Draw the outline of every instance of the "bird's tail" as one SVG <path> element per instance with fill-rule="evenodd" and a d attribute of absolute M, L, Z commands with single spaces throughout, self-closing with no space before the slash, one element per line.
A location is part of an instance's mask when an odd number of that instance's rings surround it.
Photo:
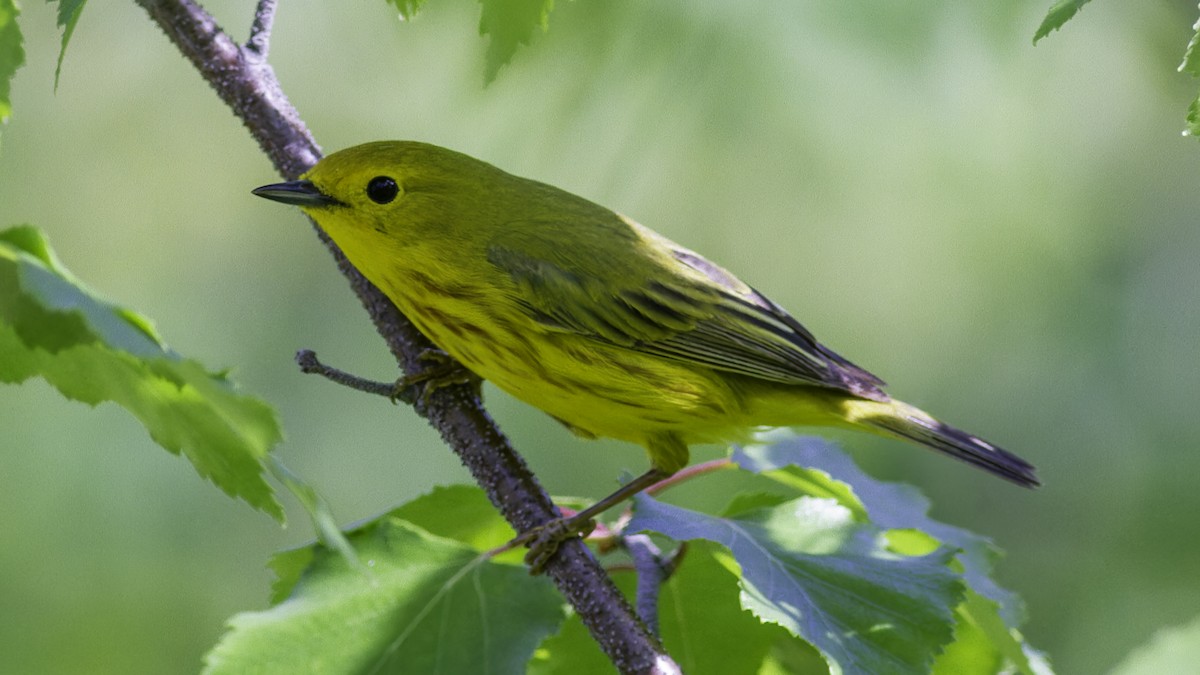
<path fill-rule="evenodd" d="M 978 467 L 1024 487 L 1035 487 L 1040 484 L 1034 472 L 1034 467 L 1020 458 L 977 437 L 940 422 L 918 408 L 897 400 L 877 401 L 855 399 L 845 402 L 847 416 L 850 420 L 879 433 L 912 441 Z"/>

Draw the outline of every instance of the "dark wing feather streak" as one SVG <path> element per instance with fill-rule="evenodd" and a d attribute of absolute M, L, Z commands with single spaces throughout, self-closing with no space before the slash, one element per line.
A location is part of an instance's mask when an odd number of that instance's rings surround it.
<path fill-rule="evenodd" d="M 610 271 L 620 267 L 593 259 L 565 270 L 550 261 L 538 259 L 513 249 L 496 245 L 489 249 L 488 260 L 508 273 L 516 285 L 516 300 L 542 325 L 653 355 L 769 381 L 841 389 L 858 396 L 887 401 L 879 379 L 818 343 L 812 334 L 777 305 L 695 253 L 674 251 L 676 259 L 707 277 L 709 284 L 662 267 L 655 269 L 655 278 L 617 277 Z"/>

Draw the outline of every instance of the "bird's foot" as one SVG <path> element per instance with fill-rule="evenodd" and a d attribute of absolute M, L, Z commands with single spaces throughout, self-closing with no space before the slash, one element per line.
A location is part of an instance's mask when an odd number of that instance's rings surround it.
<path fill-rule="evenodd" d="M 530 573 L 536 575 L 542 572 L 546 564 L 564 542 L 577 536 L 586 537 L 597 527 L 595 520 L 581 513 L 574 516 L 557 518 L 523 533 L 510 542 L 510 546 L 525 546 L 529 549 L 525 557 L 525 562 L 529 565 Z"/>
<path fill-rule="evenodd" d="M 422 351 L 418 356 L 418 360 L 425 364 L 424 368 L 416 373 L 403 376 L 396 381 L 389 396 L 393 403 L 399 400 L 411 404 L 418 401 L 425 403 L 430 395 L 439 389 L 452 385 L 473 384 L 477 394 L 482 382 L 481 378 L 440 349 L 430 348 Z"/>

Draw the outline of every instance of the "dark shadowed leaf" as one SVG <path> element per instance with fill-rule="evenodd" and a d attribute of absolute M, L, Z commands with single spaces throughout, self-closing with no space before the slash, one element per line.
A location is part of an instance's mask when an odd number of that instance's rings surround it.
<path fill-rule="evenodd" d="M 852 512 L 834 500 L 804 497 L 771 507 L 746 512 L 735 518 L 720 518 L 668 505 L 640 495 L 629 531 L 651 530 L 679 540 L 706 539 L 728 548 L 741 570 L 741 604 L 761 619 L 778 624 L 817 647 L 833 667 L 848 673 L 927 672 L 935 656 L 952 639 L 953 611 L 963 596 L 962 580 L 947 566 L 955 552 L 945 547 L 926 556 L 902 557 L 889 551 L 879 529 L 855 521 Z"/>
<path fill-rule="evenodd" d="M 658 610 L 661 637 L 668 652 L 688 675 L 719 675 L 757 672 L 774 646 L 781 642 L 800 642 L 782 627 L 761 622 L 740 604 L 737 567 L 729 558 L 729 554 L 718 546 L 704 541 L 691 542 L 677 570 L 661 589 Z M 545 640 L 530 666 L 529 675 L 608 675 L 615 672 L 613 666 L 601 653 L 577 616 L 571 616 L 559 633 Z M 614 580 L 633 602 L 636 578 L 632 571 L 614 572 Z"/>

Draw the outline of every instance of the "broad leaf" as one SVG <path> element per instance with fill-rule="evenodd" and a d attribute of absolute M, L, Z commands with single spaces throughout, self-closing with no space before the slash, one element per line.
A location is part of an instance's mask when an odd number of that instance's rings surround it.
<path fill-rule="evenodd" d="M 55 72 L 55 90 L 58 85 L 66 50 L 83 8 L 86 0 L 58 0 L 57 24 L 63 31 L 62 39 Z"/>
<path fill-rule="evenodd" d="M 282 520 L 283 512 L 264 477 L 263 462 L 281 435 L 273 410 L 260 400 L 237 394 L 224 374 L 210 373 L 195 361 L 185 360 L 165 346 L 145 317 L 97 298 L 61 265 L 40 233 L 32 227 L 18 227 L 0 232 L 0 382 L 17 383 L 39 375 L 68 398 L 93 405 L 106 401 L 116 402 L 139 419 L 156 442 L 173 453 L 183 453 L 200 473 L 226 492 Z"/>
<path fill-rule="evenodd" d="M 535 29 L 539 28 L 543 31 L 547 30 L 549 15 L 554 5 L 554 0 L 480 0 L 482 11 L 480 23 L 480 34 L 489 37 L 485 68 L 485 81 L 489 83 L 494 80 L 500 68 L 511 60 L 520 44 L 529 44 Z"/>
<path fill-rule="evenodd" d="M 485 493 L 479 487 L 463 485 L 436 486 L 431 492 L 403 505 L 376 519 L 393 518 L 406 521 L 433 535 L 450 539 L 469 546 L 478 553 L 488 552 L 509 541 L 516 534 L 489 501 Z M 362 564 L 345 535 L 333 525 L 328 507 L 312 489 L 303 483 L 293 487 L 294 480 L 276 460 L 274 474 L 289 486 L 313 516 L 321 543 L 340 552 L 352 566 Z M 272 586 L 272 604 L 276 604 L 288 596 L 312 560 L 314 548 L 310 545 L 276 554 L 269 564 L 277 577 Z M 492 557 L 492 562 L 523 563 L 524 549 L 519 548 Z"/>
<path fill-rule="evenodd" d="M 724 549 L 707 541 L 695 541 L 690 544 L 677 570 L 664 586 L 660 596 L 659 617 L 664 644 L 685 673 L 720 675 L 727 673 L 753 673 L 761 665 L 775 641 L 796 639 L 783 628 L 772 624 L 764 624 L 741 605 L 736 566 Z"/>
<path fill-rule="evenodd" d="M 1054 31 L 1059 29 L 1079 11 L 1089 0 L 1060 0 L 1051 7 L 1043 21 L 1035 33 L 1033 40 L 1034 44 Z"/>
<path fill-rule="evenodd" d="M 515 536 L 515 532 L 494 507 L 480 488 L 466 485 L 436 486 L 431 492 L 401 506 L 392 511 L 390 515 L 406 520 L 435 535 L 451 539 L 467 545 L 478 552 L 485 552 L 504 544 Z M 521 560 L 524 556 L 520 550 L 516 560 Z"/>
<path fill-rule="evenodd" d="M 6 123 L 11 115 L 10 86 L 16 71 L 24 62 L 24 53 L 22 45 L 22 37 L 16 20 L 20 11 L 13 0 L 0 0 L 0 124 Z"/>
<path fill-rule="evenodd" d="M 944 547 L 926 556 L 908 557 L 891 553 L 879 529 L 855 521 L 852 512 L 834 500 L 804 497 L 772 507 L 753 510 L 732 518 L 715 517 L 664 504 L 646 496 L 638 496 L 630 531 L 651 530 L 679 540 L 707 539 L 729 549 L 741 570 L 741 604 L 761 619 L 778 624 L 817 647 L 834 669 L 847 673 L 928 672 L 935 656 L 953 637 L 954 609 L 963 597 L 963 584 L 948 565 L 955 551 Z"/>
<path fill-rule="evenodd" d="M 613 675 L 617 672 L 609 659 L 604 655 L 577 614 L 572 614 L 562 625 L 559 632 L 547 638 L 536 650 L 529 664 L 525 675 Z M 625 581 L 632 581 L 632 575 L 622 575 L 614 579 L 619 585 L 633 587 L 632 583 L 621 583 Z"/>
<path fill-rule="evenodd" d="M 867 475 L 836 445 L 822 439 L 803 437 L 788 440 L 769 446 L 753 446 L 738 450 L 732 459 L 742 467 L 787 484 L 807 488 L 806 492 L 839 497 L 839 502 L 853 510 L 860 503 L 871 523 L 888 530 L 918 530 L 962 551 L 957 555 L 963 567 L 963 576 L 972 590 L 999 604 L 1002 616 L 1011 628 L 1023 621 L 1024 608 L 1016 594 L 997 585 L 990 576 L 999 552 L 989 539 L 966 530 L 939 522 L 927 516 L 930 506 L 928 499 L 912 486 L 879 481 Z M 854 496 L 853 503 L 846 503 L 847 489 Z"/>
<path fill-rule="evenodd" d="M 1014 630 L 1008 627 L 1000 616 L 998 605 L 968 589 L 965 600 L 956 610 L 955 639 L 937 659 L 933 671 L 936 675 L 955 675 L 966 672 L 989 673 L 1009 673 L 1013 672 L 1046 674 L 1050 673 L 1049 668 L 1035 669 L 1031 663 L 1024 644 Z"/>
<path fill-rule="evenodd" d="M 740 605 L 736 568 L 724 550 L 706 541 L 690 542 L 678 569 L 661 588 L 658 609 L 661 636 L 666 650 L 688 675 L 719 675 L 757 672 L 774 645 L 782 641 L 798 642 L 796 638 L 779 626 L 762 623 Z M 608 675 L 614 672 L 613 666 L 601 653 L 577 616 L 572 616 L 558 633 L 545 641 L 530 666 L 529 675 Z M 632 602 L 636 580 L 633 572 L 614 573 L 614 579 Z"/>
<path fill-rule="evenodd" d="M 290 551 L 282 568 L 296 580 L 289 596 L 268 610 L 239 614 L 230 621 L 230 630 L 205 658 L 207 673 L 277 672 L 282 673 L 453 673 L 486 672 L 497 675 L 522 673 L 539 642 L 557 629 L 564 617 L 562 602 L 548 580 L 530 576 L 523 567 L 493 563 L 468 546 L 430 534 L 398 518 L 386 516 L 350 533 L 349 539 L 363 565 L 355 568 L 341 554 L 319 545 L 308 549 L 309 560 L 301 575 L 295 571 L 303 556 Z"/>

